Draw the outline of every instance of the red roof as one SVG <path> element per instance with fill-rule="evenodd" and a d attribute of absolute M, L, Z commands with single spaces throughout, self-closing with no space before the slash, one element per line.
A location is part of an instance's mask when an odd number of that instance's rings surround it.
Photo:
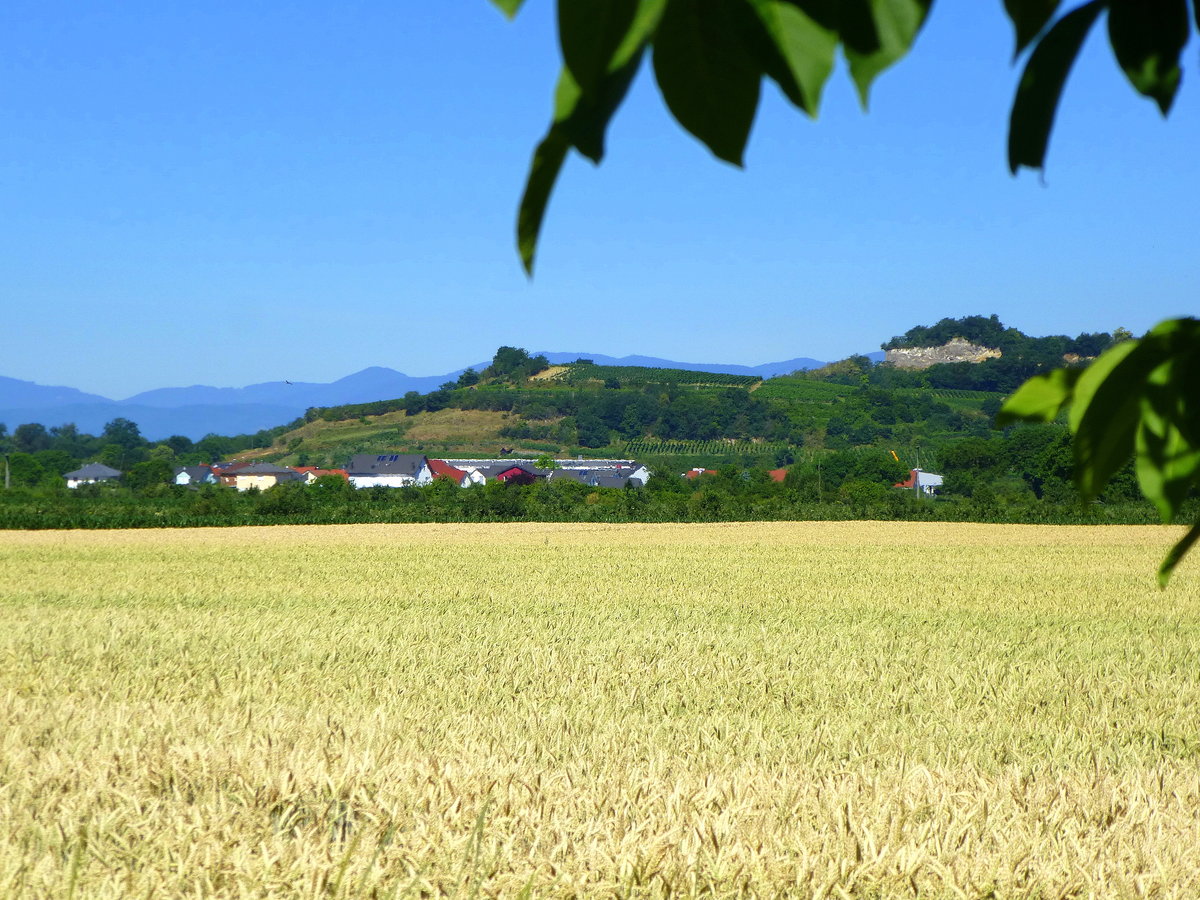
<path fill-rule="evenodd" d="M 772 481 L 781 483 L 785 481 L 788 471 L 785 467 L 768 471 L 768 475 Z"/>
<path fill-rule="evenodd" d="M 457 483 L 461 483 L 468 475 L 465 471 L 452 466 L 442 460 L 434 459 L 428 459 L 428 465 L 432 474 L 435 479 L 439 477 L 449 477 Z"/>
<path fill-rule="evenodd" d="M 531 472 L 524 468 L 518 465 L 514 465 L 494 475 L 496 480 L 507 483 L 511 481 L 517 484 L 529 484 L 534 482 L 537 478 L 545 476 Z"/>
<path fill-rule="evenodd" d="M 909 488 L 914 487 L 916 483 L 917 473 L 918 470 L 912 469 L 909 476 L 905 481 L 895 484 L 894 487 Z"/>
<path fill-rule="evenodd" d="M 694 479 L 702 475 L 715 475 L 719 474 L 717 470 L 697 468 L 694 468 L 682 476 L 689 479 Z"/>

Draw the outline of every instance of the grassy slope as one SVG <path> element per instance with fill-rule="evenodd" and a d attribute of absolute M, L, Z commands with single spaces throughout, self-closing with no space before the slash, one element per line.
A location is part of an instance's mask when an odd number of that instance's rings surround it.
<path fill-rule="evenodd" d="M 243 454 L 248 458 L 267 458 L 293 464 L 305 452 L 314 464 L 343 464 L 353 453 L 389 450 L 395 452 L 422 452 L 452 457 L 491 456 L 496 454 L 501 446 L 514 447 L 522 443 L 500 437 L 499 430 L 510 420 L 507 413 L 477 410 L 444 409 L 433 413 L 425 412 L 410 416 L 400 412 L 337 422 L 314 421 L 283 435 L 269 448 Z"/>
<path fill-rule="evenodd" d="M 703 446 L 686 446 L 693 442 L 677 442 L 661 447 L 652 439 L 627 445 L 623 440 L 610 447 L 585 449 L 551 440 L 530 440 L 500 436 L 501 427 L 522 421 L 516 414 L 477 410 L 448 409 L 408 416 L 403 411 L 333 422 L 318 420 L 282 435 L 270 448 L 248 452 L 241 456 L 295 464 L 303 457 L 311 464 L 342 466 L 356 452 L 415 452 L 446 457 L 497 456 L 501 447 L 512 448 L 517 455 L 532 456 L 548 453 L 558 456 L 633 456 L 664 469 L 753 463 L 771 465 L 777 447 L 751 443 L 705 442 Z M 856 387 L 784 375 L 748 386 L 756 398 L 788 407 L 796 421 L 822 426 L 834 411 L 837 404 L 855 393 Z M 523 388 L 548 391 L 601 389 L 601 380 L 571 382 L 573 366 L 555 366 L 530 380 Z M 636 390 L 669 372 L 672 378 L 692 378 L 698 390 L 722 390 L 730 386 L 709 384 L 706 373 L 630 368 L 622 383 L 625 387 Z M 963 391 L 931 391 L 936 400 L 975 417 L 988 394 Z M 582 370 L 587 374 L 599 367 L 592 366 Z"/>

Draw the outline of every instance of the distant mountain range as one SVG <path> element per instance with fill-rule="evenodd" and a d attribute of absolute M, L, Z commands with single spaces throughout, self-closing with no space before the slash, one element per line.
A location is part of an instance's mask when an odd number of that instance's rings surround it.
<path fill-rule="evenodd" d="M 221 388 L 202 385 L 153 389 L 119 401 L 67 387 L 49 386 L 0 376 L 0 420 L 12 430 L 21 423 L 37 422 L 49 427 L 73 422 L 81 431 L 96 434 L 113 418 L 124 417 L 137 423 L 144 436 L 155 441 L 177 433 L 196 440 L 209 433 L 229 435 L 254 432 L 290 422 L 310 408 L 397 398 L 412 390 L 424 394 L 459 376 L 466 367 L 438 376 L 412 376 L 384 367 L 370 367 L 330 383 L 288 382 L 267 382 L 239 388 Z M 553 364 L 565 364 L 584 357 L 600 365 L 661 367 L 767 377 L 823 366 L 825 362 L 805 357 L 757 366 L 711 363 L 690 363 L 643 356 L 612 357 L 601 354 L 538 351 Z M 471 366 L 477 370 L 488 366 L 487 361 Z M 882 359 L 883 353 L 872 353 L 871 358 Z"/>

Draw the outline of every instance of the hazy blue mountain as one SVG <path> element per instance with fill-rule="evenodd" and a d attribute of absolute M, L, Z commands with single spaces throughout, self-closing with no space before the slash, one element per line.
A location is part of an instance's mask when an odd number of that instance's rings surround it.
<path fill-rule="evenodd" d="M 810 358 L 798 358 L 756 366 L 716 363 L 698 363 L 682 362 L 653 357 L 633 355 L 617 358 L 602 354 L 538 351 L 550 362 L 557 365 L 572 362 L 579 358 L 590 359 L 599 365 L 624 366 L 638 366 L 660 368 L 672 368 L 693 371 L 702 371 L 741 375 L 750 375 L 765 378 L 823 366 L 825 362 Z"/>
<path fill-rule="evenodd" d="M 202 385 L 151 390 L 128 397 L 122 402 L 154 407 L 172 408 L 189 405 L 265 404 L 286 406 L 302 412 L 309 407 L 355 403 L 399 397 L 412 390 L 424 393 L 434 390 L 447 380 L 456 378 L 461 370 L 446 375 L 415 377 L 385 367 L 371 367 L 329 383 L 291 382 L 282 381 L 261 383 L 239 388 L 220 388 Z"/>
<path fill-rule="evenodd" d="M 0 376 L 0 407 L 41 407 L 45 408 L 75 404 L 85 404 L 94 403 L 109 404 L 113 401 L 103 396 L 87 393 L 74 388 L 42 385 L 32 382 Z"/>
<path fill-rule="evenodd" d="M 144 437 L 155 441 L 178 434 L 197 440 L 210 433 L 229 435 L 255 432 L 289 422 L 304 412 L 289 407 L 258 404 L 200 405 L 165 408 L 106 401 L 105 403 L 77 404 L 52 407 L 0 408 L 0 421 L 8 424 L 10 432 L 21 423 L 38 422 L 48 427 L 73 423 L 82 431 L 93 434 L 101 433 L 106 423 L 117 417 L 127 418 L 137 423 Z"/>

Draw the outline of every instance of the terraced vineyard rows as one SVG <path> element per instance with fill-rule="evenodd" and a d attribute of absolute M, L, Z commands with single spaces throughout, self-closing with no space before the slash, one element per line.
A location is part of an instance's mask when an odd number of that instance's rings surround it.
<path fill-rule="evenodd" d="M 644 384 L 659 384 L 737 386 L 749 387 L 763 380 L 756 376 L 706 372 L 678 369 L 625 366 L 607 366 L 591 364 L 572 364 L 558 379 L 564 382 L 573 384 L 595 381 L 617 380 L 623 387 Z"/>
<path fill-rule="evenodd" d="M 764 454 L 773 453 L 788 447 L 785 443 L 740 441 L 677 441 L 644 439 L 629 441 L 624 444 L 624 452 L 634 458 L 645 455 Z"/>

